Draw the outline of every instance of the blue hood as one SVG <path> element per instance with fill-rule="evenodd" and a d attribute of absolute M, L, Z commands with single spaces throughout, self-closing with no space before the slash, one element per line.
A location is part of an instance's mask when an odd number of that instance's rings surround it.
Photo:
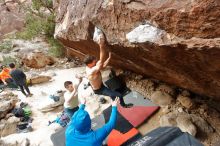
<path fill-rule="evenodd" d="M 73 125 L 76 130 L 81 133 L 88 133 L 86 132 L 90 131 L 91 127 L 91 120 L 89 115 L 87 111 L 83 110 L 78 110 L 74 115 L 72 118 L 72 122 L 71 125 Z"/>

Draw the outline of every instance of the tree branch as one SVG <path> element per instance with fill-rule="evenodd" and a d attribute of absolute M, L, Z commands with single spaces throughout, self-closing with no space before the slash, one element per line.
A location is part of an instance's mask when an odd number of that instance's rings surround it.
<path fill-rule="evenodd" d="M 44 0 L 40 0 L 41 4 L 51 12 L 49 13 L 54 13 L 54 10 L 47 5 L 47 4 L 42 1 Z"/>

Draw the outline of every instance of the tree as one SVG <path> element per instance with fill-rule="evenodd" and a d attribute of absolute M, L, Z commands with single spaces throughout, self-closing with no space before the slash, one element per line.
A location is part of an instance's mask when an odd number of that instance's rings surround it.
<path fill-rule="evenodd" d="M 55 30 L 55 10 L 53 7 L 53 1 L 51 0 L 32 0 L 32 2 L 31 6 L 28 6 L 24 5 L 23 7 L 27 12 L 25 20 L 25 27 L 23 31 L 18 33 L 17 36 L 18 38 L 27 39 L 32 39 L 39 36 L 44 36 L 50 45 L 51 46 L 49 50 L 50 53 L 56 57 L 63 56 L 63 45 L 57 40 L 53 37 Z"/>

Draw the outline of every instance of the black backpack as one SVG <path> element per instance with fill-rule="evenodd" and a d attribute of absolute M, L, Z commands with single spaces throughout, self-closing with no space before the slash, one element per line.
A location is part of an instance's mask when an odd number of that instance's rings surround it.
<path fill-rule="evenodd" d="M 25 117 L 25 115 L 24 111 L 21 107 L 19 108 L 14 108 L 12 111 L 12 112 L 15 116 L 16 117 Z"/>

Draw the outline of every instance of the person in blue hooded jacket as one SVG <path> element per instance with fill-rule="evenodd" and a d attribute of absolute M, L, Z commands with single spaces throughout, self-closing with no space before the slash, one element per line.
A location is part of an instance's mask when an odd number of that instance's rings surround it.
<path fill-rule="evenodd" d="M 67 128 L 65 133 L 66 137 L 66 146 L 101 146 L 106 137 L 107 137 L 115 126 L 117 117 L 117 104 L 119 100 L 118 96 L 112 103 L 112 112 L 109 121 L 102 127 L 96 130 L 95 131 L 91 129 L 91 120 L 89 115 L 87 111 L 85 111 L 85 104 L 82 104 L 77 112 L 75 113 L 74 114 L 68 127 Z"/>

